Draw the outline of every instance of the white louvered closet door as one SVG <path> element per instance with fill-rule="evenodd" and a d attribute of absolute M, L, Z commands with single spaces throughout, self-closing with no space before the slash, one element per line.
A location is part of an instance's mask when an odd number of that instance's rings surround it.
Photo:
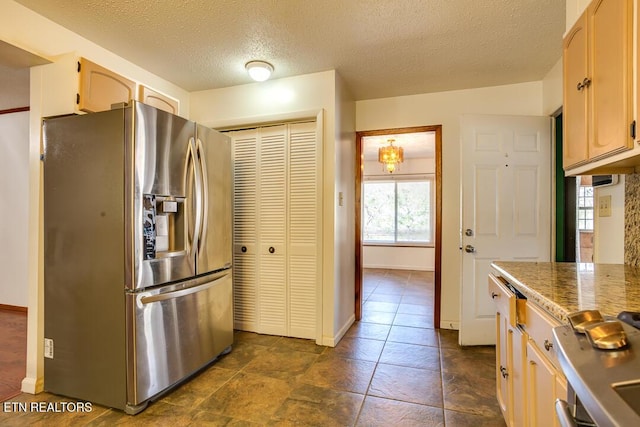
<path fill-rule="evenodd" d="M 259 252 L 259 332 L 269 334 L 286 335 L 287 317 L 286 241 L 287 237 L 286 222 L 287 169 L 286 154 L 286 125 L 260 128 L 259 168 L 260 174 L 258 183 L 259 225 L 260 245 Z"/>
<path fill-rule="evenodd" d="M 317 303 L 319 268 L 318 233 L 320 228 L 319 219 L 319 201 L 318 150 L 316 140 L 316 123 L 292 123 L 289 128 L 289 197 L 288 202 L 289 222 L 288 226 L 289 232 L 288 268 L 289 274 L 289 335 L 302 338 L 316 338 Z"/>
<path fill-rule="evenodd" d="M 253 332 L 313 339 L 317 338 L 318 300 L 320 281 L 320 235 L 321 231 L 320 212 L 321 208 L 319 150 L 316 134 L 316 122 L 308 122 L 267 127 L 231 133 L 234 151 L 234 306 L 235 328 Z"/>
<path fill-rule="evenodd" d="M 233 228 L 234 245 L 233 249 L 234 315 L 234 328 L 242 330 L 257 331 L 258 325 L 258 311 L 257 301 L 258 291 L 257 222 L 258 215 L 257 198 L 257 185 L 258 175 L 257 166 L 258 130 L 251 130 L 232 132 L 234 197 Z"/>

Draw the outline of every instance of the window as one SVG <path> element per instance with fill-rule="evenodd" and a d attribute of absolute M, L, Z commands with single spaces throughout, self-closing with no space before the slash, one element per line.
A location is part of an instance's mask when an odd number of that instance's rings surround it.
<path fill-rule="evenodd" d="M 363 243 L 425 245 L 434 243 L 434 215 L 433 211 L 434 201 L 433 179 L 420 180 L 370 181 L 364 183 L 363 196 Z"/>
<path fill-rule="evenodd" d="M 593 194 L 593 187 L 589 186 L 579 186 L 578 193 L 578 230 L 593 230 L 593 220 L 594 216 L 593 207 L 593 203 L 594 199 Z"/>

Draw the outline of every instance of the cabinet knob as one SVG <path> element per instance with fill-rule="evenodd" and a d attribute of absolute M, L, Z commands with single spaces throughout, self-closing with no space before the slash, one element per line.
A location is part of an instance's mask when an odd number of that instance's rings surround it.
<path fill-rule="evenodd" d="M 242 246 L 241 248 L 241 252 L 245 253 L 247 252 L 247 248 L 246 246 Z"/>
<path fill-rule="evenodd" d="M 577 86 L 577 90 L 580 91 L 584 89 L 589 87 L 591 83 L 591 79 L 587 78 L 584 78 L 583 81 L 578 83 Z"/>
<path fill-rule="evenodd" d="M 550 351 L 550 350 L 553 346 L 553 343 L 546 339 L 543 344 L 545 349 L 545 350 Z"/>
<path fill-rule="evenodd" d="M 503 378 L 508 378 L 508 373 L 506 367 L 500 366 L 500 371 Z"/>
<path fill-rule="evenodd" d="M 275 248 L 273 247 L 269 247 L 268 251 L 272 254 L 275 253 Z"/>
<path fill-rule="evenodd" d="M 492 292 L 491 295 L 492 299 L 494 299 L 500 296 L 500 295 L 494 292 Z"/>

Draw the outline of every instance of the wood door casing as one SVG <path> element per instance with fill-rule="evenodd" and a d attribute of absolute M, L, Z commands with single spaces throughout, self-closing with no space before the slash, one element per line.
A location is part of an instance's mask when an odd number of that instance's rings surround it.
<path fill-rule="evenodd" d="M 363 164 L 362 156 L 363 150 L 363 138 L 368 136 L 389 135 L 423 132 L 435 132 L 435 186 L 436 190 L 435 201 L 435 210 L 436 214 L 435 223 L 434 304 L 434 326 L 437 330 L 440 326 L 441 285 L 442 207 L 442 125 L 433 125 L 414 127 L 386 129 L 356 132 L 355 181 L 355 278 L 355 319 L 359 321 L 362 317 L 362 283 L 363 279 L 362 272 L 363 268 L 362 249 L 362 198 Z"/>

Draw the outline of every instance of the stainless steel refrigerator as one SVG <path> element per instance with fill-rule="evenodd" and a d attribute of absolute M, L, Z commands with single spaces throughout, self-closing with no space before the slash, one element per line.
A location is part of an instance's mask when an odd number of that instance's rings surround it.
<path fill-rule="evenodd" d="M 229 138 L 223 134 L 141 103 L 134 103 L 105 112 L 48 119 L 43 121 L 45 343 L 44 388 L 49 392 L 121 409 L 131 415 L 143 410 L 148 402 L 232 348 L 233 336 L 232 301 L 231 163 Z"/>

